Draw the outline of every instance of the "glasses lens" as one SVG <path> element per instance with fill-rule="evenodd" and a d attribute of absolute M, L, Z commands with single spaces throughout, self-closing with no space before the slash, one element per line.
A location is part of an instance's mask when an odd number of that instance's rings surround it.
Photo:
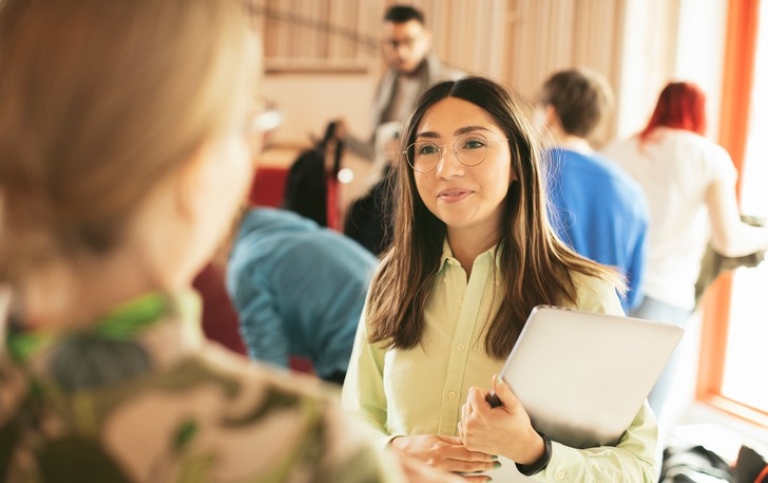
<path fill-rule="evenodd" d="M 469 133 L 457 137 L 451 145 L 456 156 L 459 162 L 466 166 L 476 166 L 483 162 L 487 154 L 490 141 L 486 137 L 481 134 L 475 133 Z M 435 168 L 440 160 L 442 153 L 442 146 L 436 144 L 428 141 L 420 141 L 410 145 L 406 151 L 406 158 L 409 164 L 415 171 L 423 173 L 429 172 Z"/>
<path fill-rule="evenodd" d="M 485 136 L 475 133 L 468 133 L 459 137 L 454 140 L 453 147 L 459 161 L 466 166 L 475 166 L 483 162 L 487 154 L 489 141 Z"/>
<path fill-rule="evenodd" d="M 415 171 L 425 173 L 430 171 L 435 168 L 440 158 L 440 147 L 434 143 L 426 141 L 420 141 L 410 145 L 406 151 L 406 157 L 409 164 Z"/>
<path fill-rule="evenodd" d="M 383 42 L 384 46 L 389 49 L 396 50 L 402 46 L 408 49 L 412 49 L 415 44 L 419 39 L 419 37 L 411 37 L 400 39 L 393 38 L 385 39 Z"/>

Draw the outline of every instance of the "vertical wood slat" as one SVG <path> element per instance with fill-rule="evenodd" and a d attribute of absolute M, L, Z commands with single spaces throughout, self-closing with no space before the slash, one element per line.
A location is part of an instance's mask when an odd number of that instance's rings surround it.
<path fill-rule="evenodd" d="M 350 51 L 348 42 L 344 42 L 344 39 L 331 35 L 325 35 L 323 40 L 326 48 L 326 59 L 350 57 L 354 57 L 353 52 Z M 339 8 L 338 2 L 329 1 L 327 6 L 328 10 L 328 20 L 331 25 L 346 25 L 353 22 L 348 21 L 355 16 L 356 8 L 349 8 L 343 9 Z"/>
<path fill-rule="evenodd" d="M 507 12 L 505 0 L 493 0 L 492 8 L 485 11 L 486 24 L 491 26 L 489 38 L 492 41 L 487 44 L 490 48 L 487 58 L 488 64 L 486 68 L 487 73 L 494 79 L 501 80 L 506 56 L 503 40 L 506 26 Z M 478 45 L 476 54 L 478 58 L 482 58 L 482 44 Z"/>
<path fill-rule="evenodd" d="M 577 65 L 586 65 L 613 77 L 612 82 L 616 81 L 616 34 L 614 24 L 618 0 L 489 0 L 470 2 L 463 0 L 414 0 L 409 3 L 424 11 L 437 53 L 444 62 L 474 74 L 485 75 L 516 86 L 525 96 L 534 97 L 544 79 L 554 70 Z M 288 68 L 333 67 L 345 64 L 368 65 L 381 61 L 380 51 L 369 43 L 352 40 L 349 34 L 356 32 L 365 39 L 378 38 L 381 15 L 396 0 L 262 0 L 271 10 L 303 18 L 304 22 L 266 18 L 264 32 L 268 38 L 265 51 L 268 60 L 278 61 Z M 324 25 L 344 32 L 322 30 Z"/>
<path fill-rule="evenodd" d="M 281 52 L 284 52 L 285 57 L 288 59 L 292 58 L 301 59 L 300 53 L 298 52 L 297 41 L 296 43 L 297 32 L 302 31 L 299 27 L 291 22 L 284 22 L 283 27 L 281 30 L 280 45 Z M 303 0 L 291 0 L 289 12 L 303 12 L 301 1 Z"/>
<path fill-rule="evenodd" d="M 508 5 L 507 33 L 503 35 L 509 47 L 507 55 L 512 57 L 505 70 L 506 78 L 528 97 L 535 98 L 542 82 L 556 70 L 579 66 L 591 67 L 613 81 L 618 48 L 615 38 L 614 24 L 618 0 L 509 0 Z"/>
<path fill-rule="evenodd" d="M 265 53 L 267 65 L 279 65 L 281 69 L 314 69 L 326 67 L 332 68 L 348 66 L 357 67 L 368 65 L 371 59 L 377 57 L 379 53 L 372 44 L 371 37 L 378 36 L 378 28 L 374 33 L 369 17 L 374 10 L 378 21 L 384 0 L 370 0 L 363 2 L 352 0 L 252 0 L 263 25 Z"/>

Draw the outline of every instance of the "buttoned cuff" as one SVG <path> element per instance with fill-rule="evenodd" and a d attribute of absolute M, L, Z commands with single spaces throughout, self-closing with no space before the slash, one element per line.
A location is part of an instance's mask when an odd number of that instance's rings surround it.
<path fill-rule="evenodd" d="M 537 461 L 530 465 L 524 465 L 516 463 L 517 470 L 524 476 L 530 476 L 543 470 L 550 462 L 552 455 L 552 443 L 550 438 L 545 433 L 537 432 L 544 441 L 545 449 L 544 453 Z"/>

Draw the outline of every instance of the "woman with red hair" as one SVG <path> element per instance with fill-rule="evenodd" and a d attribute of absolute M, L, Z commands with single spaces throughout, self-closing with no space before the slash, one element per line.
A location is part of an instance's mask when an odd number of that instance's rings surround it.
<path fill-rule="evenodd" d="M 669 322 L 684 326 L 695 305 L 695 285 L 700 269 L 701 260 L 708 241 L 721 255 L 740 256 L 768 249 L 768 229 L 749 226 L 741 221 L 735 190 L 737 172 L 727 151 L 720 146 L 704 137 L 706 122 L 704 92 L 692 82 L 671 82 L 662 90 L 654 111 L 646 127 L 636 135 L 610 143 L 602 152 L 624 168 L 644 189 L 650 208 L 650 236 L 649 257 L 641 304 L 630 315 Z M 674 355 L 649 397 L 651 406 L 659 418 L 677 360 Z"/>
<path fill-rule="evenodd" d="M 703 136 L 706 130 L 705 93 L 696 85 L 689 82 L 670 82 L 662 91 L 654 111 L 647 125 L 639 134 L 639 140 L 643 142 L 647 141 L 651 133 L 659 126 L 690 131 Z"/>

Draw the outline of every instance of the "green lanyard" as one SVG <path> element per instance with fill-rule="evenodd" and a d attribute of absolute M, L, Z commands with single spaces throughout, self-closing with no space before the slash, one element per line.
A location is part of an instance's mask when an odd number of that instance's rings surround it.
<path fill-rule="evenodd" d="M 15 361 L 20 362 L 27 360 L 31 355 L 49 346 L 58 340 L 70 336 L 87 333 L 109 340 L 132 340 L 143 330 L 164 319 L 164 315 L 169 314 L 175 305 L 168 296 L 156 293 L 152 293 L 140 297 L 132 301 L 119 306 L 88 327 L 74 331 L 57 331 L 42 329 L 34 331 L 15 330 L 11 327 L 6 341 L 8 352 Z"/>

